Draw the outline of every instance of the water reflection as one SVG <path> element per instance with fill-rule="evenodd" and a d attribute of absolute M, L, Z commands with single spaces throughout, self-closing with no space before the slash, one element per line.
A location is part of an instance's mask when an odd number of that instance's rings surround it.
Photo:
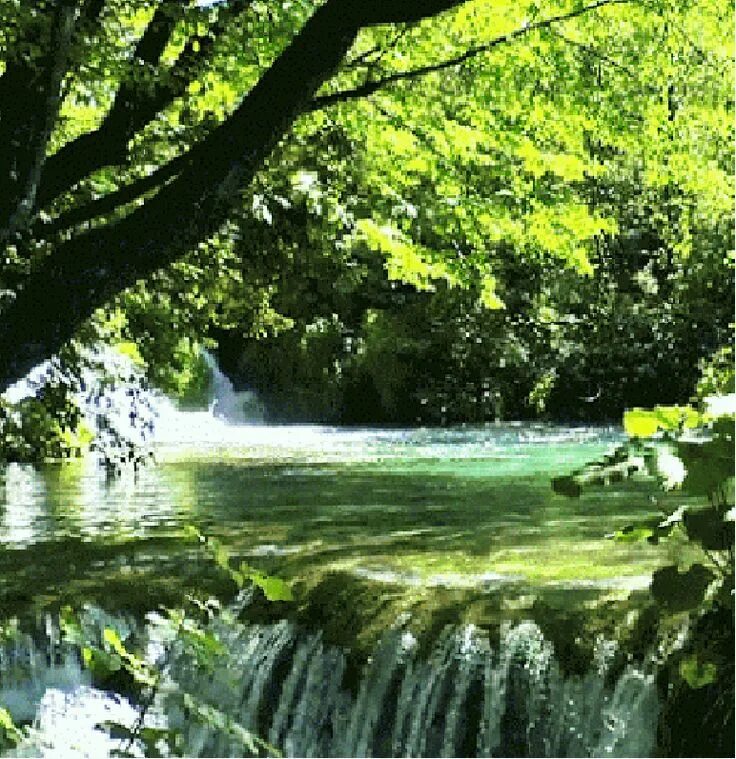
<path fill-rule="evenodd" d="M 11 464 L 0 470 L 0 491 L 3 495 L 0 499 L 0 539 L 5 546 L 23 546 L 38 540 L 44 531 L 42 524 L 47 510 L 45 500 L 46 492 L 44 480 L 31 467 L 15 464 Z"/>

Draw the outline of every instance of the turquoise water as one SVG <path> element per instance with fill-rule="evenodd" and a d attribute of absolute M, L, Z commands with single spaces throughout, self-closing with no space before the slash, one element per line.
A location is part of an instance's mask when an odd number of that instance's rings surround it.
<path fill-rule="evenodd" d="M 476 588 L 511 592 L 515 588 L 557 589 L 591 587 L 625 590 L 646 585 L 653 568 L 662 560 L 661 549 L 647 544 L 617 544 L 605 536 L 641 516 L 656 513 L 649 488 L 629 484 L 571 499 L 552 493 L 549 478 L 566 473 L 609 450 L 622 437 L 617 430 L 514 425 L 444 430 L 341 430 L 295 427 L 222 427 L 222 436 L 213 435 L 213 422 L 200 429 L 202 441 L 192 432 L 207 416 L 182 414 L 191 421 L 186 442 L 159 447 L 159 463 L 110 481 L 88 460 L 39 469 L 10 465 L 0 474 L 0 601 L 9 607 L 71 595 L 107 593 L 153 601 L 155 593 L 216 585 L 218 573 L 209 558 L 185 536 L 188 524 L 224 542 L 233 554 L 258 568 L 308 585 L 332 571 L 410 591 L 417 587 Z"/>
<path fill-rule="evenodd" d="M 444 430 L 349 430 L 228 425 L 203 412 L 179 415 L 155 453 L 159 462 L 110 480 L 91 459 L 35 469 L 11 464 L 0 473 L 0 616 L 36 620 L 35 632 L 13 637 L 0 651 L 0 700 L 17 720 L 32 721 L 31 752 L 44 745 L 41 755 L 110 756 L 122 745 L 97 727 L 108 719 L 132 727 L 139 714 L 128 698 L 99 688 L 74 647 L 60 642 L 54 611 L 66 603 L 92 617 L 94 629 L 111 626 L 156 638 L 142 614 L 163 606 L 191 606 L 186 598 L 216 595 L 227 604 L 238 590 L 190 529 L 217 539 L 232 558 L 290 582 L 295 601 L 267 603 L 250 591 L 237 602 L 239 613 L 213 622 L 225 647 L 213 670 L 200 671 L 186 656 L 166 664 L 167 677 L 290 756 L 581 756 L 647 756 L 653 751 L 659 706 L 651 660 L 629 662 L 615 656 L 619 642 L 631 634 L 641 603 L 629 592 L 647 587 L 654 568 L 665 559 L 661 546 L 615 543 L 605 535 L 657 510 L 651 484 L 631 482 L 571 499 L 553 493 L 549 481 L 605 453 L 623 439 L 619 430 L 510 425 Z M 244 756 L 242 744 L 207 720 L 185 718 L 162 689 L 144 722 L 180 733 L 187 756 Z"/>

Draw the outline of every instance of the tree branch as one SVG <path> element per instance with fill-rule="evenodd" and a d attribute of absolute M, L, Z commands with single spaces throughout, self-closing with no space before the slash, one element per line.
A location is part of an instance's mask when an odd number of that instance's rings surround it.
<path fill-rule="evenodd" d="M 34 40 L 42 54 L 37 60 L 10 61 L 0 84 L 0 113 L 2 124 L 0 155 L 0 222 L 4 225 L 0 231 L 0 243 L 5 242 L 27 223 L 33 207 L 49 138 L 60 107 L 61 84 L 66 68 L 77 8 L 70 0 L 55 4 L 54 13 L 38 22 L 45 25 L 40 40 Z"/>
<path fill-rule="evenodd" d="M 638 82 L 641 78 L 640 74 L 636 71 L 607 55 L 596 48 L 583 42 L 577 41 L 554 29 L 549 29 L 555 36 L 567 44 L 576 48 L 622 72 L 628 77 Z M 660 94 L 661 89 L 650 85 L 646 85 L 639 89 L 650 94 Z"/>
<path fill-rule="evenodd" d="M 199 75 L 211 56 L 216 38 L 225 32 L 229 21 L 249 5 L 250 0 L 235 0 L 221 8 L 209 34 L 198 36 L 190 39 L 174 65 L 158 75 L 162 78 L 148 89 L 131 82 L 121 84 L 112 107 L 97 130 L 83 135 L 66 145 L 48 160 L 47 169 L 40 186 L 37 207 L 44 208 L 56 197 L 72 187 L 91 173 L 108 165 L 115 165 L 125 161 L 128 143 L 133 136 L 148 124 L 165 108 L 178 97 L 185 93 L 190 82 Z M 177 0 L 170 0 L 160 6 L 136 47 L 133 59 L 151 66 L 156 66 L 176 24 L 183 14 L 183 5 Z"/>
<path fill-rule="evenodd" d="M 239 108 L 202 143 L 188 168 L 149 201 L 124 218 L 60 244 L 50 258 L 39 261 L 22 291 L 5 310 L 0 321 L 0 389 L 22 376 L 44 357 L 54 354 L 71 337 L 78 326 L 113 295 L 168 264 L 217 231 L 239 201 L 239 191 L 247 185 L 282 135 L 288 130 L 325 79 L 334 72 L 355 38 L 359 27 L 343 10 L 341 0 L 328 0 L 310 18 L 299 33 L 254 86 Z"/>
<path fill-rule="evenodd" d="M 372 81 L 368 81 L 354 88 L 340 91 L 327 95 L 316 97 L 310 105 L 309 111 L 320 110 L 338 103 L 369 96 L 381 89 L 397 82 L 414 79 L 458 66 L 479 55 L 490 52 L 497 47 L 533 32 L 580 16 L 603 7 L 633 2 L 633 0 L 598 0 L 598 1 L 569 12 L 561 14 L 524 26 L 481 45 L 470 48 L 461 54 L 449 59 L 410 70 L 396 73 Z"/>
<path fill-rule="evenodd" d="M 150 174 L 121 187 L 117 190 L 66 211 L 50 222 L 38 224 L 34 227 L 34 236 L 40 239 L 47 239 L 59 233 L 78 227 L 99 217 L 112 214 L 149 192 L 161 186 L 166 182 L 180 173 L 190 158 L 190 154 L 186 153 L 173 159 L 155 170 Z"/>
<path fill-rule="evenodd" d="M 320 86 L 334 73 L 354 41 L 360 26 L 366 23 L 365 4 L 362 0 L 325 0 L 269 68 L 230 117 L 201 142 L 184 170 L 145 204 L 122 219 L 60 244 L 50 257 L 38 261 L 20 293 L 4 311 L 0 320 L 0 391 L 27 372 L 42 359 L 57 352 L 83 322 L 114 295 L 168 265 L 216 232 L 239 204 L 241 194 L 280 139 L 307 108 Z M 436 7 L 437 0 L 391 0 L 412 15 Z M 379 0 L 379 7 L 389 0 Z"/>
<path fill-rule="evenodd" d="M 185 165 L 210 149 L 210 144 L 193 146 L 186 154 L 174 159 L 147 176 L 139 179 L 107 195 L 65 212 L 50 223 L 38 225 L 36 231 L 41 237 L 48 237 L 75 226 L 79 226 L 97 217 L 113 213 L 118 209 L 161 185 L 181 172 Z M 177 61 L 177 67 L 183 71 L 190 71 L 201 63 L 209 54 L 209 49 L 204 46 L 212 41 L 210 36 L 190 40 Z M 239 14 L 250 4 L 250 0 L 235 0 L 222 8 L 211 33 L 216 35 L 224 31 L 228 21 Z M 181 87 L 175 89 L 172 83 L 161 87 L 167 92 L 161 99 L 160 107 L 184 90 L 189 80 L 181 77 Z M 102 138 L 101 134 L 94 133 L 78 138 L 85 152 L 95 152 L 92 145 L 87 143 L 99 142 Z M 396 45 L 407 29 L 398 30 L 390 45 Z M 414 0 L 410 5 L 414 6 L 414 16 L 418 13 L 417 7 L 427 0 Z M 354 64 L 365 58 L 365 53 L 349 63 Z M 427 7 L 434 7 L 438 4 L 433 0 Z M 457 5 L 460 0 L 454 0 L 450 5 Z M 447 0 L 440 5 L 449 5 Z M 155 111 L 161 110 L 157 105 Z"/>

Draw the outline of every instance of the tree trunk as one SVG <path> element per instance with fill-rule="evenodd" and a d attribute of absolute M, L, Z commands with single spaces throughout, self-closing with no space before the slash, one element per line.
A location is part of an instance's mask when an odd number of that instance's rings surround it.
<path fill-rule="evenodd" d="M 176 260 L 219 229 L 240 199 L 242 189 L 248 185 L 273 148 L 307 107 L 322 83 L 335 71 L 362 26 L 401 20 L 414 21 L 458 4 L 461 0 L 378 0 L 375 5 L 359 0 L 329 0 L 318 9 L 245 98 L 241 106 L 200 145 L 194 148 L 180 175 L 125 218 L 59 244 L 52 254 L 38 263 L 13 302 L 4 309 L 0 323 L 0 392 L 25 375 L 34 365 L 57 352 L 86 319 L 118 293 Z"/>

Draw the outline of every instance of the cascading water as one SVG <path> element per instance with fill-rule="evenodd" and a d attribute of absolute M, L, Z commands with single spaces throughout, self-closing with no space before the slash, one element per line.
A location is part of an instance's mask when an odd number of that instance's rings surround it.
<path fill-rule="evenodd" d="M 120 743 L 98 727 L 106 721 L 133 727 L 139 712 L 127 700 L 92 687 L 90 673 L 83 667 L 79 649 L 62 638 L 57 621 L 46 615 L 34 634 L 4 630 L 4 639 L 0 647 L 0 703 L 18 724 L 30 723 L 25 740 L 16 748 L 3 754 L 7 756 L 78 757 L 93 758 L 112 756 Z"/>
<path fill-rule="evenodd" d="M 419 655 L 414 637 L 408 631 L 394 630 L 386 635 L 364 669 L 355 695 L 342 685 L 347 663 L 343 652 L 324 643 L 319 634 L 301 636 L 285 621 L 274 627 L 249 626 L 229 640 L 231 652 L 220 674 L 238 672 L 227 694 L 215 684 L 222 681 L 217 673 L 206 695 L 252 732 L 264 735 L 288 756 L 648 756 L 653 751 L 658 708 L 654 677 L 634 667 L 627 668 L 609 687 L 606 683 L 608 662 L 600 655 L 596 666 L 583 677 L 564 677 L 551 646 L 534 623 L 525 623 L 507 630 L 496 651 L 473 626 L 444 630 L 428 657 Z M 190 746 L 196 746 L 202 756 L 237 755 L 237 746 L 221 733 L 182 723 L 181 729 L 191 732 Z M 274 682 L 277 671 L 284 679 Z"/>
<path fill-rule="evenodd" d="M 244 625 L 216 622 L 227 653 L 205 672 L 189 659 L 174 656 L 167 664 L 173 679 L 203 703 L 212 705 L 236 724 L 268 741 L 286 756 L 648 756 L 654 751 L 658 708 L 653 664 L 612 673 L 604 644 L 591 670 L 581 677 L 565 675 L 548 640 L 533 622 L 507 628 L 496 645 L 473 626 L 448 628 L 428 646 L 420 646 L 409 629 L 388 630 L 356 678 L 356 668 L 348 651 L 327 644 L 319 633 L 306 631 L 285 620 L 271 625 Z M 211 356 L 205 356 L 213 375 L 213 402 L 209 410 L 183 412 L 161 395 L 151 391 L 144 400 L 154 414 L 153 444 L 182 450 L 190 443 L 208 452 L 215 446 L 251 448 L 268 460 L 385 461 L 404 462 L 409 450 L 414 460 L 477 459 L 496 469 L 516 466 L 529 446 L 548 447 L 575 439 L 616 441 L 618 433 L 598 430 L 550 430 L 509 425 L 496 427 L 486 436 L 468 430 L 346 431 L 314 427 L 284 428 L 259 426 L 244 404 L 254 401 L 251 393 L 236 393 Z M 107 721 L 133 726 L 138 712 L 131 702 L 95 688 L 78 649 L 63 643 L 48 622 L 40 635 L 15 638 L 11 647 L 0 645 L 0 702 L 19 720 L 33 720 L 36 729 L 18 755 L 74 756 L 109 756 L 120 744 L 94 726 Z M 243 734 L 194 719 L 162 692 L 146 717 L 181 734 L 186 756 L 244 756 Z M 123 424 L 136 399 L 124 382 L 107 398 Z M 417 577 L 416 584 L 432 585 L 434 580 Z M 85 380 L 88 387 L 96 380 L 90 373 Z M 501 575 L 482 575 L 496 581 Z"/>
<path fill-rule="evenodd" d="M 243 728 L 263 738 L 287 756 L 314 757 L 345 756 L 651 756 L 653 751 L 659 706 L 653 674 L 631 664 L 615 677 L 610 671 L 611 646 L 601 642 L 591 669 L 583 676 L 564 675 L 551 646 L 535 623 L 527 622 L 506 629 L 496 647 L 473 625 L 445 629 L 425 654 L 410 631 L 398 628 L 387 632 L 351 687 L 348 681 L 348 656 L 344 650 L 327 644 L 318 633 L 307 632 L 285 620 L 269 625 L 246 625 L 217 621 L 217 632 L 226 649 L 211 671 L 182 656 L 169 657 L 169 675 L 179 688 L 228 717 L 241 733 L 185 715 L 163 688 L 148 719 L 181 733 L 186 756 L 244 756 Z M 34 730 L 25 749 L 44 745 L 51 756 L 63 747 L 67 755 L 84 756 L 90 744 L 102 755 L 109 755 L 117 744 L 94 727 L 105 719 L 133 725 L 135 709 L 126 701 L 91 688 L 79 661 L 50 634 L 44 651 L 26 638 L 0 658 L 0 699 L 20 688 L 16 662 L 31 663 L 31 677 L 26 686 L 26 698 L 4 701 L 18 717 L 29 718 L 31 701 L 38 704 Z M 162 650 L 154 634 L 149 650 Z"/>
<path fill-rule="evenodd" d="M 131 359 L 110 346 L 98 345 L 83 352 L 81 367 L 74 396 L 90 428 L 97 433 L 96 447 L 103 452 L 121 442 L 144 449 L 152 445 L 221 444 L 253 442 L 252 427 L 264 424 L 264 409 L 253 391 L 235 391 L 232 383 L 221 370 L 214 356 L 204 350 L 203 357 L 211 373 L 209 409 L 199 411 L 183 411 L 160 391 L 147 387 L 142 371 Z M 37 394 L 46 381 L 69 382 L 55 362 L 46 360 L 5 392 L 2 397 L 12 403 Z"/>
<path fill-rule="evenodd" d="M 245 424 L 264 423 L 264 413 L 256 394 L 252 391 L 235 391 L 233 384 L 229 378 L 223 373 L 214 357 L 208 351 L 203 351 L 203 358 L 211 373 L 211 380 L 212 400 L 210 406 L 210 412 L 215 416 L 231 424 Z"/>

